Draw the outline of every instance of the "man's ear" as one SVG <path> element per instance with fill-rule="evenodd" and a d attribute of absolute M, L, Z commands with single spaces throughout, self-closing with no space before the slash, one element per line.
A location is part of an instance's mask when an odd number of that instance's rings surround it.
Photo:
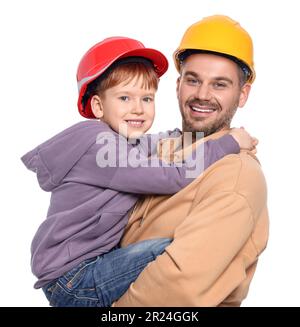
<path fill-rule="evenodd" d="M 241 93 L 240 94 L 238 107 L 242 107 L 246 104 L 251 88 L 251 84 L 247 83 L 243 85 L 241 89 Z"/>
<path fill-rule="evenodd" d="M 180 75 L 177 79 L 176 84 L 176 89 L 177 99 L 179 96 L 179 91 L 180 79 Z"/>
<path fill-rule="evenodd" d="M 103 111 L 103 106 L 101 100 L 101 99 L 98 95 L 94 95 L 91 99 L 91 108 L 93 113 L 96 118 L 102 118 L 104 114 Z"/>

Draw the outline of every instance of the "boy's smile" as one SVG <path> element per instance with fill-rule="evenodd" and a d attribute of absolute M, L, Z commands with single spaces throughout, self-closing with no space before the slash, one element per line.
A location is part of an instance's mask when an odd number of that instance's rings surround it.
<path fill-rule="evenodd" d="M 133 138 L 138 137 L 148 131 L 152 125 L 155 114 L 155 110 L 154 99 L 156 90 L 153 88 L 147 89 L 144 87 L 141 79 L 135 77 L 129 81 L 128 80 L 121 83 L 104 91 L 100 98 L 101 112 L 102 116 L 99 118 L 110 126 L 114 130 L 118 133 L 128 138 Z"/>

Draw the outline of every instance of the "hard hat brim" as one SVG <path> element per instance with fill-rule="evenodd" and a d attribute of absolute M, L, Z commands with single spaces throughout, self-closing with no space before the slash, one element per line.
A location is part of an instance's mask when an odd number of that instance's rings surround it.
<path fill-rule="evenodd" d="M 82 102 L 82 98 L 85 93 L 88 84 L 97 78 L 102 74 L 115 62 L 120 59 L 128 57 L 141 57 L 145 58 L 149 60 L 153 63 L 155 71 L 158 77 L 160 77 L 167 71 L 168 67 L 168 61 L 166 57 L 159 51 L 154 49 L 148 48 L 137 49 L 128 51 L 121 54 L 110 61 L 105 65 L 101 67 L 99 71 L 91 76 L 81 81 L 78 85 L 80 92 L 78 100 L 78 107 L 80 114 L 86 118 L 96 118 L 92 111 L 89 103 L 83 108 Z"/>

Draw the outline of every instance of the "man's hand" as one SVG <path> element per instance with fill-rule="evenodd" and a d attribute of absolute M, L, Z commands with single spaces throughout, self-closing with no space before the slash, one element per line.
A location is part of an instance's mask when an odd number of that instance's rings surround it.
<path fill-rule="evenodd" d="M 242 127 L 240 128 L 232 128 L 229 133 L 229 134 L 233 136 L 234 138 L 238 143 L 240 147 L 240 149 L 243 149 L 251 151 L 254 154 L 256 154 L 257 150 L 256 151 L 256 146 L 258 143 L 258 139 L 254 137 L 253 137 Z"/>

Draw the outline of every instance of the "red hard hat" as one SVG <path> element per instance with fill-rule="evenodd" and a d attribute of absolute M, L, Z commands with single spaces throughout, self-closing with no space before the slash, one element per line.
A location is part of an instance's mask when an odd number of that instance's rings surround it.
<path fill-rule="evenodd" d="M 95 118 L 89 101 L 84 108 L 82 104 L 82 99 L 87 89 L 87 85 L 98 77 L 113 63 L 117 60 L 122 58 L 135 56 L 142 57 L 151 60 L 158 77 L 162 76 L 168 70 L 168 62 L 165 56 L 160 52 L 154 49 L 145 48 L 145 47 L 140 41 L 125 37 L 110 37 L 98 43 L 88 50 L 81 60 L 77 70 L 77 81 L 79 94 L 78 101 L 78 106 L 79 112 L 83 117 L 90 118 Z"/>

